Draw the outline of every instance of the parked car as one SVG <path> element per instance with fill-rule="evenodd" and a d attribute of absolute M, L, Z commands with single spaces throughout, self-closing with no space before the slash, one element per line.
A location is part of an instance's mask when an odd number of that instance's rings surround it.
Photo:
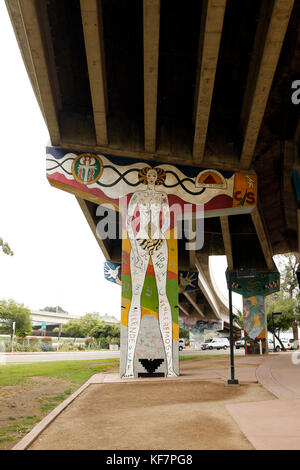
<path fill-rule="evenodd" d="M 222 349 L 226 350 L 230 345 L 228 338 L 212 338 L 201 344 L 203 345 L 201 346 L 202 350 L 204 350 L 208 349 L 211 350 L 215 349 L 219 350 Z"/>
<path fill-rule="evenodd" d="M 185 347 L 185 339 L 181 338 L 180 337 L 178 344 L 179 342 L 179 351 L 182 351 Z"/>
<path fill-rule="evenodd" d="M 284 346 L 286 350 L 290 350 L 294 349 L 294 339 L 286 338 L 281 338 L 281 341 Z M 275 352 L 278 352 L 282 350 L 282 347 L 279 341 L 275 338 Z M 274 351 L 274 344 L 273 339 L 269 338 L 268 341 L 268 347 L 269 351 Z"/>

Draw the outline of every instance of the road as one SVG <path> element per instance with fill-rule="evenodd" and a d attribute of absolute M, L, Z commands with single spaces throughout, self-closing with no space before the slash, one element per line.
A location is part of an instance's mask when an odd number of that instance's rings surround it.
<path fill-rule="evenodd" d="M 7 363 L 21 363 L 44 362 L 58 361 L 77 360 L 88 360 L 103 359 L 120 358 L 120 351 L 92 351 L 90 352 L 54 352 L 36 353 L 32 353 L 0 354 L 0 364 Z M 204 351 L 187 349 L 179 353 L 183 356 L 188 355 L 204 355 L 229 354 L 229 350 L 226 351 L 222 350 Z M 244 355 L 244 350 L 235 351 L 235 355 Z"/>

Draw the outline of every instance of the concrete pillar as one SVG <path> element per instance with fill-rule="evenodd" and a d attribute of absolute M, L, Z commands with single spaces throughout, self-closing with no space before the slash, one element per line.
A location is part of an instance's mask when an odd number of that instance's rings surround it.
<path fill-rule="evenodd" d="M 245 297 L 247 296 L 243 296 L 243 306 L 244 328 L 245 338 L 247 345 L 246 354 L 265 354 L 268 352 L 268 348 L 267 322 L 265 313 L 264 296 L 260 295 Z"/>

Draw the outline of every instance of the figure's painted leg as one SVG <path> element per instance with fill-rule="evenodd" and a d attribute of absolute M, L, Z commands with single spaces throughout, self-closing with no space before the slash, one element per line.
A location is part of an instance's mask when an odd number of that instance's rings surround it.
<path fill-rule="evenodd" d="M 168 263 L 168 246 L 166 241 L 164 241 L 163 245 L 158 251 L 153 253 L 152 258 L 156 281 L 159 303 L 159 323 L 166 355 L 167 361 L 167 376 L 174 376 L 178 375 L 174 372 L 173 363 L 173 328 L 171 308 L 166 291 L 166 287 Z"/>
<path fill-rule="evenodd" d="M 149 261 L 149 257 L 143 257 L 143 267 L 139 269 L 135 266 L 133 253 L 131 251 L 130 258 L 130 262 L 132 285 L 132 296 L 130 308 L 128 316 L 128 329 L 127 352 L 127 358 L 124 378 L 130 378 L 134 377 L 134 361 L 136 345 L 140 327 L 141 319 L 141 297 L 146 273 Z"/>

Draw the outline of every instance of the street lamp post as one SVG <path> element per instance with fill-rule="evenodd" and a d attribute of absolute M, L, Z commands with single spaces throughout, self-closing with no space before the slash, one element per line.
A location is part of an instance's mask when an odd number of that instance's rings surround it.
<path fill-rule="evenodd" d="M 233 322 L 232 299 L 232 274 L 235 274 L 237 278 L 254 278 L 256 275 L 256 269 L 240 269 L 236 272 L 232 271 L 228 269 L 227 272 L 227 276 L 229 295 L 229 308 L 230 330 L 230 353 L 231 375 L 231 379 L 227 380 L 228 385 L 238 385 L 239 383 L 237 379 L 235 379 L 234 356 L 234 349 L 233 326 Z"/>
<path fill-rule="evenodd" d="M 227 381 L 228 385 L 238 385 L 239 383 L 237 379 L 235 379 L 234 358 L 234 348 L 233 327 L 233 322 L 232 301 L 232 273 L 229 269 L 228 273 L 228 277 L 229 299 L 229 308 L 230 330 L 230 355 L 231 373 L 231 377 L 232 378 Z"/>
<path fill-rule="evenodd" d="M 283 313 L 281 312 L 272 312 L 272 326 L 273 342 L 273 350 L 275 353 L 275 342 L 274 327 L 274 315 L 280 315 Z"/>

